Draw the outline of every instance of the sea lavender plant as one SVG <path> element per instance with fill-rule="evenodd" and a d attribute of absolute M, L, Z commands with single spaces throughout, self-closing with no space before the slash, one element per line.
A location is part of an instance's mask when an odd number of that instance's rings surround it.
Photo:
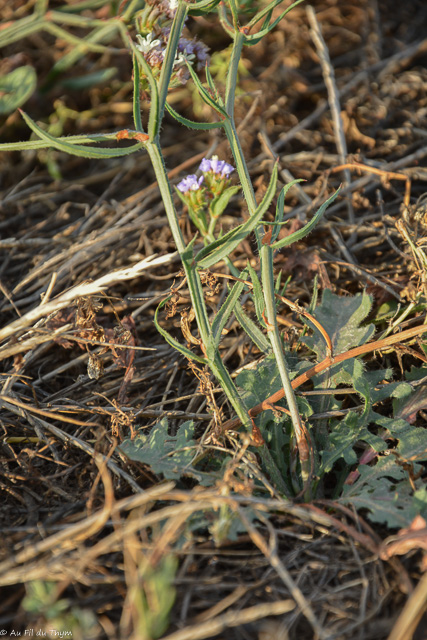
<path fill-rule="evenodd" d="M 155 326 L 168 342 L 189 360 L 207 367 L 218 381 L 244 428 L 252 435 L 265 469 L 278 490 L 288 495 L 303 488 L 308 497 L 312 463 L 291 384 L 277 324 L 273 272 L 273 252 L 298 240 L 312 230 L 335 195 L 322 205 L 311 221 L 303 228 L 283 239 L 277 239 L 282 220 L 285 194 L 294 183 L 288 184 L 279 195 L 274 224 L 267 234 L 263 229 L 264 217 L 276 193 L 278 170 L 274 166 L 269 185 L 261 202 L 257 204 L 252 183 L 239 140 L 234 118 L 234 107 L 238 67 L 244 46 L 253 46 L 274 28 L 287 12 L 303 0 L 298 0 L 272 22 L 272 11 L 282 0 L 274 0 L 260 10 L 245 24 L 241 24 L 236 0 L 201 0 L 192 3 L 181 0 L 149 0 L 142 11 L 134 17 L 139 32 L 134 43 L 122 21 L 119 28 L 133 55 L 134 98 L 133 111 L 135 130 L 111 134 L 58 139 L 45 132 L 28 115 L 22 114 L 29 127 L 49 146 L 77 155 L 95 158 L 117 157 L 144 150 L 148 153 L 152 163 L 173 237 L 185 272 L 199 334 L 200 354 L 181 344 L 158 323 L 158 314 L 167 301 L 161 303 L 155 314 Z M 260 349 L 269 350 L 268 342 L 259 328 L 243 314 L 238 302 L 250 273 L 256 306 L 262 326 L 266 329 L 284 390 L 299 455 L 302 483 L 300 487 L 292 486 L 277 467 L 236 386 L 221 357 L 219 347 L 222 331 L 234 310 L 242 325 Z M 178 216 L 160 145 L 160 129 L 165 109 L 181 124 L 194 129 L 221 128 L 226 135 L 235 164 L 240 184 L 231 186 L 232 165 L 215 157 L 203 160 L 200 166 L 201 176 L 191 175 L 181 180 L 176 191 L 187 206 L 192 220 L 204 239 L 205 247 L 195 253 L 196 234 L 187 246 L 179 225 Z M 210 319 L 204 296 L 202 277 L 206 270 L 224 260 L 233 274 L 239 273 L 230 260 L 233 250 L 253 231 L 257 240 L 260 259 L 262 288 L 255 271 L 250 265 L 240 275 L 218 313 Z M 188 16 L 208 13 L 217 7 L 222 27 L 234 42 L 227 75 L 224 98 L 219 94 L 209 70 L 207 48 L 202 42 L 183 36 L 182 32 Z M 211 107 L 217 118 L 216 122 L 199 123 L 180 116 L 167 102 L 168 92 L 172 87 L 191 78 L 204 102 Z M 250 215 L 246 221 L 222 235 L 216 235 L 216 223 L 232 198 L 241 188 Z M 150 94 L 150 108 L 146 130 L 142 125 L 140 96 L 142 89 Z M 134 139 L 134 145 L 107 149 L 97 147 L 95 143 L 122 138 Z M 206 70 L 207 88 L 202 84 L 197 74 L 204 66 Z"/>

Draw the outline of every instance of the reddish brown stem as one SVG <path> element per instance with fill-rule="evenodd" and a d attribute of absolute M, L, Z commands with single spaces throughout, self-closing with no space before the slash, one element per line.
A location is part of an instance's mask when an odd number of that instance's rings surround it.
<path fill-rule="evenodd" d="M 355 357 L 367 354 L 373 351 L 382 349 L 386 347 L 417 336 L 427 331 L 427 325 L 422 325 L 399 333 L 352 349 L 346 352 L 333 357 L 326 357 L 322 362 L 318 363 L 292 381 L 292 388 L 296 389 L 316 375 L 337 364 Z M 255 417 L 263 411 L 268 409 L 284 397 L 284 392 L 282 388 L 280 390 L 249 410 L 250 417 Z M 226 422 L 221 426 L 224 431 L 238 428 L 241 424 L 238 419 L 233 419 Z"/>

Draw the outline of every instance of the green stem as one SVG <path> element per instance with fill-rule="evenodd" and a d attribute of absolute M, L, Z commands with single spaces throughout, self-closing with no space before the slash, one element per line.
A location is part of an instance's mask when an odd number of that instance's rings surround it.
<path fill-rule="evenodd" d="M 189 289 L 197 324 L 211 370 L 220 382 L 229 400 L 246 429 L 251 428 L 251 421 L 247 409 L 236 388 L 216 349 L 213 345 L 214 341 L 208 319 L 205 301 L 203 297 L 199 274 L 196 269 L 191 267 L 186 253 L 187 249 L 182 236 L 172 198 L 172 194 L 161 150 L 158 142 L 153 143 L 147 142 L 146 148 L 151 160 L 159 187 L 172 234 L 183 264 L 184 270 L 188 281 Z"/>
<path fill-rule="evenodd" d="M 228 139 L 236 165 L 236 167 L 250 215 L 251 215 L 255 212 L 257 205 L 255 195 L 241 146 L 237 134 L 236 128 L 234 123 L 234 119 L 230 117 L 230 120 L 224 122 L 224 130 Z"/>
<path fill-rule="evenodd" d="M 298 409 L 295 395 L 292 387 L 287 364 L 283 353 L 280 335 L 277 320 L 273 268 L 273 251 L 268 244 L 263 244 L 260 255 L 261 267 L 261 273 L 265 305 L 266 305 L 266 315 L 268 334 L 275 357 L 289 410 L 293 427 L 293 431 L 297 442 L 301 467 L 301 473 L 305 494 L 305 498 L 309 499 L 310 486 L 309 488 L 311 472 L 310 447 L 305 435 Z"/>
<path fill-rule="evenodd" d="M 145 147 L 150 157 L 156 177 L 161 195 L 172 234 L 177 250 L 181 258 L 185 252 L 186 246 L 178 222 L 172 197 L 172 192 L 169 181 L 167 177 L 167 172 L 161 151 L 159 141 L 155 141 L 146 143 Z"/>
<path fill-rule="evenodd" d="M 229 70 L 227 75 L 225 96 L 226 103 L 225 107 L 227 113 L 233 121 L 234 118 L 235 90 L 236 89 L 238 73 L 238 68 L 240 60 L 245 39 L 244 33 L 237 31 L 234 40 Z"/>
<path fill-rule="evenodd" d="M 158 115 L 159 124 L 163 119 L 165 106 L 169 88 L 170 80 L 172 75 L 178 44 L 188 11 L 188 7 L 186 3 L 179 1 L 172 25 L 169 37 L 166 51 L 162 66 L 158 85 L 159 89 L 159 101 L 160 105 Z"/>
<path fill-rule="evenodd" d="M 151 160 L 159 187 L 172 234 L 186 274 L 191 299 L 203 347 L 210 369 L 221 385 L 229 401 L 246 430 L 252 432 L 252 422 L 245 404 L 221 358 L 210 326 L 199 273 L 192 264 L 192 246 L 186 247 L 179 225 L 172 197 L 172 192 L 160 146 L 158 132 L 147 144 L 146 148 Z M 225 121 L 226 130 L 234 156 L 250 213 L 254 213 L 256 209 L 256 199 L 231 114 L 230 120 Z M 286 485 L 265 443 L 259 450 L 264 467 L 279 490 L 288 495 Z M 165 67 L 165 61 L 160 80 L 160 104 L 156 118 L 159 130 L 163 115 L 163 110 L 167 87 L 173 67 L 170 62 L 175 56 L 174 50 L 168 46 L 167 59 L 169 59 L 169 71 Z M 235 84 L 239 59 L 243 42 L 242 38 L 236 35 L 237 44 L 233 52 L 230 80 L 228 87 L 228 102 L 231 112 L 233 108 Z M 186 13 L 185 7 L 180 1 L 171 34 L 177 44 L 178 25 L 182 26 Z M 228 259 L 229 267 L 234 270 L 232 263 Z"/>

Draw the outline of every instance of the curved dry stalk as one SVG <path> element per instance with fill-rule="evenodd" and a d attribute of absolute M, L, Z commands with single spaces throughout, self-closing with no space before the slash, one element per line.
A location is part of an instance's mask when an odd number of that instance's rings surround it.
<path fill-rule="evenodd" d="M 403 331 L 396 335 L 365 344 L 333 357 L 328 356 L 322 361 L 318 363 L 292 381 L 292 388 L 296 389 L 316 375 L 341 362 L 396 344 L 400 342 L 417 336 L 427 332 L 427 325 L 423 325 Z M 265 410 L 271 409 L 271 405 L 276 403 L 284 397 L 284 391 L 281 389 L 273 394 L 257 405 L 249 410 L 249 414 L 252 418 L 255 417 Z M 222 425 L 223 432 L 240 427 L 240 422 L 237 418 L 229 420 Z"/>

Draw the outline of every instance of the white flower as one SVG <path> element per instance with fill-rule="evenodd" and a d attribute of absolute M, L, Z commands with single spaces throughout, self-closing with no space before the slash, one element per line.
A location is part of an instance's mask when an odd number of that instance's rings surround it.
<path fill-rule="evenodd" d="M 174 64 L 174 66 L 185 65 L 186 60 L 191 66 L 193 64 L 193 60 L 196 58 L 195 54 L 188 54 L 185 52 L 180 52 L 175 59 Z"/>
<path fill-rule="evenodd" d="M 136 45 L 136 48 L 143 53 L 148 53 L 152 49 L 157 47 L 161 44 L 159 39 L 153 40 L 155 33 L 149 33 L 144 39 L 139 33 L 136 37 L 139 44 Z"/>
<path fill-rule="evenodd" d="M 169 8 L 171 11 L 175 11 L 178 7 L 178 0 L 169 0 Z"/>

